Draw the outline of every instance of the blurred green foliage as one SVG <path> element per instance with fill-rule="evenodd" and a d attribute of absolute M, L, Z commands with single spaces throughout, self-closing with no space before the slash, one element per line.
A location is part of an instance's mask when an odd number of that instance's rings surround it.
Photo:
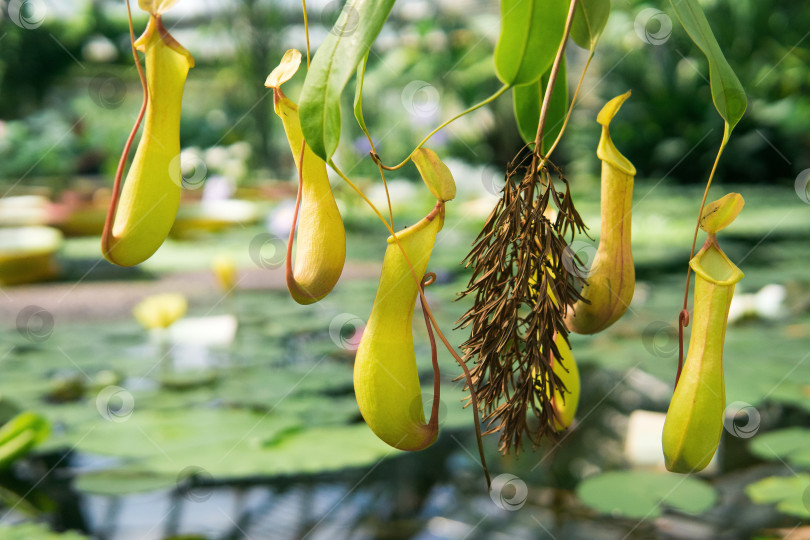
<path fill-rule="evenodd" d="M 21 177 L 99 173 L 111 178 L 124 140 L 140 105 L 140 89 L 131 62 L 123 6 L 109 0 L 94 0 L 68 19 L 49 17 L 41 27 L 25 30 L 5 19 L 0 63 L 0 179 L 15 181 Z M 614 139 L 644 177 L 667 178 L 667 182 L 705 182 L 723 129 L 711 103 L 705 59 L 688 38 L 668 6 L 635 1 L 615 4 L 557 160 L 572 175 L 599 170 L 594 151 L 599 131 L 593 120 L 602 102 L 631 88 L 634 94 L 614 126 Z M 399 161 L 434 125 L 492 94 L 499 87 L 492 60 L 498 17 L 497 4 L 483 4 L 474 12 L 431 3 L 399 4 L 370 56 L 364 101 L 367 122 L 385 162 Z M 197 66 L 191 73 L 184 100 L 182 146 L 210 147 L 244 141 L 251 143 L 254 177 L 292 178 L 292 160 L 272 108 L 270 94 L 261 84 L 287 47 L 304 48 L 302 17 L 297 5 L 258 0 L 241 0 L 233 10 L 173 18 L 166 16 L 172 29 L 196 56 Z M 733 135 L 718 177 L 732 182 L 763 182 L 791 178 L 810 165 L 810 135 L 805 128 L 810 120 L 810 50 L 802 29 L 810 27 L 810 14 L 798 0 L 790 0 L 775 7 L 752 0 L 704 2 L 707 15 L 732 67 L 736 70 L 749 96 L 749 110 Z M 512 113 L 510 93 L 496 102 L 460 120 L 436 135 L 429 145 L 444 155 L 502 169 L 522 145 Z M 377 169 L 367 157 L 368 145 L 358 128 L 347 121 L 339 158 L 356 176 L 375 175 Z M 335 17 L 333 5 L 309 13 L 313 46 L 318 43 Z M 660 16 L 647 21 L 643 10 L 663 8 L 673 28 L 658 45 L 644 42 L 643 32 L 663 33 Z M 569 87 L 576 84 L 585 53 L 573 44 L 569 45 Z M 113 57 L 102 61 L 87 56 L 92 44 L 101 39 L 114 48 Z M 296 100 L 303 76 L 289 83 L 288 94 Z M 117 101 L 103 102 L 98 93 L 112 91 Z M 136 33 L 144 26 L 145 16 L 136 12 Z M 393 176 L 415 177 L 415 171 L 405 170 Z M 345 98 L 348 107 L 352 92 L 347 90 Z"/>
<path fill-rule="evenodd" d="M 617 144 L 636 166 L 641 176 L 662 178 L 668 175 L 670 181 L 702 183 L 706 180 L 722 136 L 723 125 L 712 105 L 708 82 L 708 67 L 704 56 L 691 42 L 668 4 L 635 1 L 627 7 L 615 2 L 610 22 L 597 51 L 599 94 L 604 100 L 632 88 L 633 94 L 612 130 Z M 798 172 L 810 166 L 810 133 L 806 128 L 810 120 L 810 42 L 805 40 L 810 17 L 805 3 L 793 0 L 774 5 L 753 0 L 701 2 L 715 34 L 730 64 L 740 78 L 749 100 L 748 110 L 734 133 L 718 170 L 718 177 L 727 181 L 769 183 L 779 179 L 794 178 Z M 594 147 L 598 131 L 592 129 L 587 141 L 578 136 L 578 143 L 569 149 L 569 158 L 584 150 L 583 146 Z M 659 17 L 647 19 L 643 10 L 661 8 L 672 23 L 671 35 L 667 36 L 666 19 Z M 661 37 L 648 44 L 641 37 L 645 31 Z"/>
<path fill-rule="evenodd" d="M 26 29 L 8 20 L 3 22 L 2 45 L 0 49 L 0 118 L 5 119 L 23 117 L 41 107 L 48 91 L 66 73 L 74 67 L 70 55 L 76 56 L 89 28 L 84 24 L 86 20 L 79 19 L 80 25 L 67 25 L 58 21 L 36 28 Z"/>

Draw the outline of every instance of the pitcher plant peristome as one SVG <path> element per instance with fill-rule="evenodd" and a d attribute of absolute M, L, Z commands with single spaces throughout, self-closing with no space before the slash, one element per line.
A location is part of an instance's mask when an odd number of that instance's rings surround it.
<path fill-rule="evenodd" d="M 731 194 L 706 206 L 701 217 L 701 228 L 709 234 L 703 247 L 689 263 L 695 274 L 694 304 L 692 319 L 692 329 L 687 356 L 667 413 L 662 440 L 667 469 L 673 472 L 686 473 L 700 471 L 708 465 L 717 449 L 722 432 L 725 397 L 722 357 L 728 314 L 736 283 L 745 276 L 728 258 L 717 243 L 716 232 L 729 224 L 741 210 L 744 202 L 740 194 Z"/>
<path fill-rule="evenodd" d="M 623 103 L 630 95 L 630 91 L 607 102 L 597 117 L 597 122 L 602 125 L 602 132 L 596 154 L 602 162 L 601 179 L 601 231 L 598 249 L 591 264 L 591 270 L 587 277 L 587 284 L 581 292 L 583 299 L 578 301 L 567 315 L 566 324 L 570 331 L 582 334 L 592 334 L 605 329 L 618 320 L 628 308 L 634 294 L 635 276 L 631 245 L 631 221 L 633 186 L 636 170 L 632 163 L 618 151 L 610 136 L 609 125 Z"/>
<path fill-rule="evenodd" d="M 146 260 L 162 245 L 174 222 L 179 205 L 182 180 L 180 166 L 180 117 L 184 86 L 189 69 L 194 66 L 194 60 L 190 53 L 171 36 L 162 23 L 161 14 L 174 4 L 177 0 L 139 0 L 140 7 L 151 14 L 145 32 L 133 44 L 133 48 L 145 53 L 145 107 L 141 112 L 145 121 L 142 136 L 118 198 L 120 176 L 132 136 L 125 149 L 102 238 L 102 253 L 109 261 L 122 266 L 133 266 Z"/>
<path fill-rule="evenodd" d="M 375 434 L 386 443 L 401 450 L 420 450 L 434 443 L 438 433 L 437 417 L 426 423 L 421 407 L 414 407 L 415 402 L 421 404 L 421 393 L 413 344 L 412 323 L 419 284 L 415 281 L 414 276 L 421 282 L 424 275 L 437 234 L 444 222 L 444 203 L 438 202 L 432 211 L 418 223 L 388 238 L 388 245 L 384 258 L 380 281 L 374 303 L 355 358 L 354 375 L 354 387 L 359 408 L 366 422 Z"/>
<path fill-rule="evenodd" d="M 330 186 L 325 162 L 315 154 L 304 141 L 296 104 L 286 97 L 281 90 L 281 84 L 289 80 L 296 72 L 301 60 L 300 52 L 292 48 L 286 52 L 279 66 L 268 76 L 265 86 L 273 89 L 275 111 L 282 121 L 297 168 L 299 182 L 295 216 L 290 234 L 286 266 L 288 289 L 293 299 L 300 304 L 311 304 L 324 298 L 333 288 L 339 279 L 345 262 L 346 244 L 344 225 Z M 291 256 L 296 223 L 298 239 L 293 270 Z"/>

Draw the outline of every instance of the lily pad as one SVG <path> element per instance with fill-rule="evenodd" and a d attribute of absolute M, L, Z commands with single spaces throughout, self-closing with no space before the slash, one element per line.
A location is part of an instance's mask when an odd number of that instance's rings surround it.
<path fill-rule="evenodd" d="M 88 537 L 72 531 L 61 533 L 51 532 L 46 525 L 35 523 L 22 523 L 9 526 L 0 526 L 0 537 L 6 540 L 87 540 Z"/>
<path fill-rule="evenodd" d="M 78 477 L 74 485 L 77 490 L 87 493 L 109 496 L 127 495 L 135 493 L 148 492 L 175 487 L 177 480 L 177 476 L 151 474 L 136 470 L 120 469 L 85 474 Z"/>
<path fill-rule="evenodd" d="M 638 519 L 648 519 L 660 516 L 665 508 L 671 508 L 677 511 L 694 515 L 700 514 L 708 510 L 715 504 L 717 497 L 715 490 L 705 482 L 694 477 L 641 471 L 613 471 L 587 478 L 577 487 L 577 493 L 584 503 L 600 512 L 618 517 Z"/>
<path fill-rule="evenodd" d="M 785 514 L 805 518 L 810 518 L 810 474 L 800 474 L 790 477 L 769 477 L 749 485 L 745 490 L 749 498 L 757 504 L 776 504 L 776 509 Z"/>
<path fill-rule="evenodd" d="M 104 419 L 100 414 L 97 421 L 84 426 L 83 433 L 76 433 L 78 449 L 93 453 L 120 457 L 126 459 L 150 459 L 160 456 L 179 463 L 194 459 L 197 454 L 207 454 L 212 447 L 229 449 L 241 445 L 258 447 L 265 440 L 299 422 L 297 418 L 289 418 L 271 414 L 259 414 L 245 410 L 222 408 L 187 410 L 139 410 L 136 400 L 130 416 L 112 413 L 108 415 L 111 420 Z"/>
<path fill-rule="evenodd" d="M 810 429 L 802 427 L 793 427 L 760 434 L 752 439 L 750 446 L 751 452 L 762 459 L 771 460 L 783 460 L 797 466 L 810 467 Z"/>
<path fill-rule="evenodd" d="M 78 488 L 94 492 L 113 492 L 116 478 L 128 478 L 138 490 L 168 488 L 189 466 L 218 481 L 242 477 L 312 474 L 358 467 L 367 467 L 382 459 L 400 453 L 381 441 L 362 423 L 347 426 L 312 427 L 305 430 L 290 428 L 283 432 L 277 431 L 278 437 L 258 437 L 267 433 L 257 433 L 255 438 L 248 436 L 242 441 L 226 440 L 210 442 L 204 445 L 188 445 L 181 449 L 179 445 L 166 445 L 163 452 L 158 451 L 115 469 L 89 474 L 95 478 L 76 483 Z"/>

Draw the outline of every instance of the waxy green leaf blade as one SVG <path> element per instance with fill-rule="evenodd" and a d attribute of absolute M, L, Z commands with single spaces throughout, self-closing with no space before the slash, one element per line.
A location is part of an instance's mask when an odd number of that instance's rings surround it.
<path fill-rule="evenodd" d="M 747 99 L 742 85 L 731 67 L 728 63 L 714 35 L 703 11 L 697 0 L 669 0 L 673 7 L 682 25 L 691 39 L 704 54 L 708 60 L 710 71 L 710 84 L 712 96 L 716 109 L 726 123 L 726 132 L 724 138 L 726 140 L 745 112 L 747 105 Z"/>
<path fill-rule="evenodd" d="M 569 4 L 566 0 L 501 0 L 501 31 L 494 57 L 497 77 L 507 85 L 518 85 L 536 82 L 546 70 L 551 66 L 563 35 Z"/>
<path fill-rule="evenodd" d="M 364 133 L 368 134 L 368 129 L 366 126 L 366 121 L 363 115 L 363 82 L 366 77 L 366 65 L 368 62 L 368 52 L 366 54 L 357 66 L 357 78 L 356 85 L 354 89 L 354 116 Z"/>
<path fill-rule="evenodd" d="M 345 5 L 335 24 L 314 56 L 302 90 L 299 108 L 302 130 L 306 141 L 315 154 L 328 162 L 337 148 L 340 137 L 341 125 L 340 99 L 342 92 L 359 63 L 367 53 L 386 21 L 394 4 L 394 0 L 349 0 Z"/>
<path fill-rule="evenodd" d="M 570 33 L 571 38 L 582 48 L 593 50 L 599 38 L 605 27 L 609 17 L 611 5 L 610 0 L 579 0 L 576 9 Z"/>
<path fill-rule="evenodd" d="M 514 113 L 521 136 L 527 144 L 534 142 L 538 126 L 541 107 L 551 68 L 542 75 L 539 81 L 526 85 L 516 86 L 513 90 L 513 97 Z M 542 148 L 543 153 L 551 146 L 560 132 L 568 109 L 568 92 L 566 80 L 566 62 L 563 58 L 549 106 L 544 132 Z"/>

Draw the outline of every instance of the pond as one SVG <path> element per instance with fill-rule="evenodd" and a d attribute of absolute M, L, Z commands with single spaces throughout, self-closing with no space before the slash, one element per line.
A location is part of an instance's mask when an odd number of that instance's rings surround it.
<path fill-rule="evenodd" d="M 695 192 L 653 187 L 639 181 L 634 212 L 634 248 L 639 286 L 630 311 L 611 330 L 596 336 L 573 336 L 572 345 L 582 376 L 582 396 L 575 426 L 557 442 L 513 456 L 499 456 L 493 436 L 484 439 L 495 490 L 488 494 L 477 453 L 470 408 L 462 408 L 465 393 L 453 357 L 441 350 L 441 436 L 433 446 L 416 454 L 396 451 L 378 440 L 361 419 L 352 389 L 353 353 L 375 291 L 384 238 L 359 225 L 349 236 L 350 263 L 342 281 L 327 299 L 307 308 L 294 304 L 283 289 L 283 268 L 256 268 L 246 248 L 263 229 L 258 225 L 206 237 L 206 242 L 172 241 L 139 271 L 117 272 L 97 262 L 97 239 L 69 239 L 60 253 L 61 281 L 5 289 L 4 326 L 0 340 L 0 421 L 5 422 L 21 411 L 32 411 L 50 421 L 50 434 L 32 453 L 0 472 L 0 538 L 44 538 L 69 529 L 65 538 L 422 538 L 736 538 L 801 526 L 810 516 L 810 396 L 808 351 L 810 286 L 804 263 L 810 211 L 788 188 L 743 188 L 746 219 L 727 230 L 722 246 L 747 275 L 737 290 L 751 303 L 728 331 L 724 358 L 726 381 L 727 421 L 717 458 L 704 474 L 685 476 L 664 472 L 660 448 L 661 416 L 669 403 L 677 359 L 675 321 L 682 293 Z M 465 331 L 449 331 L 468 305 L 454 300 L 470 276 L 459 264 L 476 233 L 458 209 L 451 209 L 431 266 L 440 280 L 426 291 L 437 318 L 456 346 L 466 339 Z M 145 331 L 131 316 L 133 304 L 154 293 L 180 291 L 189 298 L 188 314 L 162 336 Z M 208 269 L 215 255 L 231 255 L 239 268 L 237 292 L 223 297 Z M 417 315 L 414 335 L 425 410 L 432 396 L 432 373 L 426 332 Z M 580 206 L 586 220 L 596 223 L 599 203 L 591 199 Z M 777 302 L 764 286 L 782 287 L 787 297 Z"/>

